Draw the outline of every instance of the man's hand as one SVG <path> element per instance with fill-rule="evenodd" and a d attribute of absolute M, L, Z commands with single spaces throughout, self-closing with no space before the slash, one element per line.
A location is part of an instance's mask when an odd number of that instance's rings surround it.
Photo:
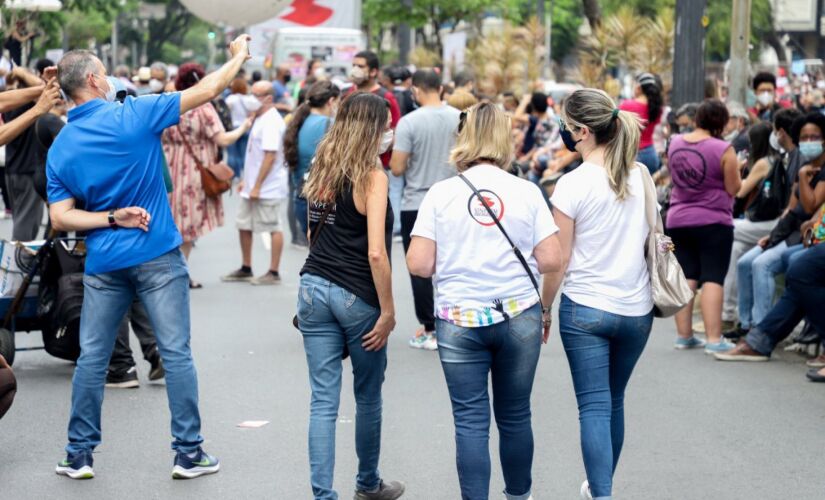
<path fill-rule="evenodd" d="M 378 351 L 385 347 L 387 343 L 387 340 L 396 323 L 394 315 L 382 313 L 376 323 L 372 331 L 371 331 L 363 337 L 362 346 L 368 351 Z"/>
<path fill-rule="evenodd" d="M 43 80 L 47 82 L 53 79 L 57 79 L 57 66 L 51 66 L 46 68 L 45 68 L 42 74 L 42 76 Z"/>
<path fill-rule="evenodd" d="M 260 192 L 261 188 L 258 186 L 254 186 L 250 192 L 249 196 L 251 200 L 256 200 L 260 199 Z"/>
<path fill-rule="evenodd" d="M 244 181 L 242 180 L 240 180 L 237 185 L 237 191 L 238 193 L 242 193 L 244 189 L 245 185 Z"/>
<path fill-rule="evenodd" d="M 764 249 L 765 248 L 766 248 L 770 239 L 770 237 L 769 236 L 765 236 L 758 241 L 758 246 Z"/>
<path fill-rule="evenodd" d="M 547 344 L 550 336 L 550 332 L 552 324 L 552 310 L 548 308 L 542 315 L 543 331 L 543 336 L 542 340 L 543 344 Z"/>
<path fill-rule="evenodd" d="M 61 96 L 59 90 L 56 80 L 52 77 L 48 82 L 41 95 L 34 107 L 34 109 L 39 116 L 45 115 L 47 113 L 55 106 L 59 104 L 61 100 Z"/>
<path fill-rule="evenodd" d="M 241 53 L 244 57 L 244 60 L 247 61 L 252 58 L 249 51 L 249 42 L 252 38 L 247 34 L 243 34 L 239 36 L 229 44 L 229 49 L 230 53 L 233 58 L 239 56 Z"/>
<path fill-rule="evenodd" d="M 138 228 L 144 231 L 148 231 L 148 228 L 151 217 L 149 213 L 145 209 L 138 207 L 129 207 L 121 209 L 115 211 L 114 216 L 117 226 L 124 228 Z"/>

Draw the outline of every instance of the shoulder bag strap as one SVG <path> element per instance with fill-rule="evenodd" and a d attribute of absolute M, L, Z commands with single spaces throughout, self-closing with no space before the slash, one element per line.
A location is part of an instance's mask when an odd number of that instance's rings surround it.
<path fill-rule="evenodd" d="M 194 152 L 193 149 L 179 125 L 175 126 L 180 135 L 185 148 L 189 154 L 195 162 L 198 170 L 203 170 L 206 169 L 198 157 Z"/>
<path fill-rule="evenodd" d="M 508 242 L 517 258 L 527 273 L 539 298 L 539 302 L 543 309 L 542 297 L 539 287 L 538 282 L 529 265 L 519 248 L 513 242 L 495 214 L 482 196 L 475 187 L 462 173 L 458 175 L 470 188 L 474 193 L 486 210 Z"/>
<path fill-rule="evenodd" d="M 650 233 L 664 233 L 663 229 L 661 217 L 659 216 L 657 207 L 658 203 L 655 188 L 655 184 L 646 166 L 637 162 L 635 166 L 641 170 L 645 199 L 645 209 L 646 217 L 649 227 Z"/>
<path fill-rule="evenodd" d="M 326 221 L 332 210 L 334 206 L 335 202 L 331 202 L 327 204 L 327 205 L 318 222 L 318 225 L 314 233 L 310 233 L 309 249 L 311 249 L 318 240 L 321 231 L 325 225 Z"/>

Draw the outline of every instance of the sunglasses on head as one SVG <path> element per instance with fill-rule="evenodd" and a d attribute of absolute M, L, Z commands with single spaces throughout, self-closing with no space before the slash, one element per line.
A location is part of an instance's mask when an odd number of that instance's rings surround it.
<path fill-rule="evenodd" d="M 458 133 L 461 133 L 465 125 L 468 114 L 468 111 L 462 111 L 459 116 Z M 494 106 L 490 103 L 484 102 L 474 106 L 479 112 L 483 108 L 487 106 Z"/>

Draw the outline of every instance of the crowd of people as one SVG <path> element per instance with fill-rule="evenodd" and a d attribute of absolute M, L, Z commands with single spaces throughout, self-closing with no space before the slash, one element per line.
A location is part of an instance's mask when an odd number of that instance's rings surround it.
<path fill-rule="evenodd" d="M 655 310 L 645 249 L 650 231 L 644 185 L 655 181 L 662 218 L 687 282 L 698 294 L 703 326 L 695 325 L 692 299 L 675 317 L 675 349 L 701 348 L 721 361 L 762 361 L 805 320 L 796 342 L 824 343 L 825 263 L 825 115 L 812 104 L 778 99 L 776 77 L 766 72 L 753 77 L 754 106 L 710 98 L 673 109 L 658 75 L 636 74 L 632 94 L 620 102 L 601 90 L 577 89 L 558 103 L 541 91 L 492 97 L 478 93 L 473 75 L 462 71 L 448 86 L 437 68 L 382 67 L 372 51 L 355 53 L 348 81 L 330 79 L 319 59 L 308 62 L 305 80 L 292 83 L 290 67 L 277 67 L 273 80 L 243 73 L 248 41 L 244 35 L 230 44 L 230 61 L 211 74 L 194 62 L 173 67 L 160 63 L 132 72 L 117 67 L 111 77 L 93 53 L 72 50 L 57 63 L 39 60 L 33 71 L 17 68 L 5 76 L 8 89 L 0 93 L 0 144 L 7 146 L 4 194 L 13 218 L 13 239 L 24 241 L 38 238 L 47 200 L 50 230 L 85 234 L 87 250 L 79 357 L 74 377 L 67 455 L 55 470 L 74 479 L 94 477 L 92 450 L 100 444 L 103 387 L 139 387 L 128 339 L 130 323 L 151 366 L 150 379 L 166 378 L 176 456 L 172 477 L 191 478 L 219 471 L 220 462 L 202 449 L 196 375 L 189 345 L 189 291 L 204 286 L 189 275 L 187 263 L 199 239 L 225 224 L 221 194 L 235 188 L 241 195 L 235 223 L 241 248 L 240 267 L 221 277 L 222 281 L 278 286 L 282 273 L 300 273 L 295 325 L 302 333 L 310 380 L 309 453 L 311 488 L 316 499 L 334 499 L 335 434 L 344 359 L 351 358 L 355 381 L 357 474 L 355 499 L 396 499 L 405 493 L 402 481 L 384 481 L 378 471 L 387 339 L 397 324 L 390 258 L 395 240 L 405 253 L 418 329 L 410 334 L 409 347 L 438 352 L 452 403 L 462 499 L 489 498 L 490 375 L 507 499 L 531 499 L 533 442 L 530 399 L 542 342 L 547 342 L 557 299 L 559 327 L 579 407 L 585 475 L 581 498 L 609 499 L 624 439 L 624 393 L 650 334 Z M 293 244 L 308 253 L 301 271 L 280 268 L 287 228 Z M 266 272 L 256 276 L 252 268 L 253 238 L 265 233 L 271 255 Z M 809 360 L 808 379 L 825 382 L 825 352 Z M 0 404 L 15 388 L 0 357 Z"/>

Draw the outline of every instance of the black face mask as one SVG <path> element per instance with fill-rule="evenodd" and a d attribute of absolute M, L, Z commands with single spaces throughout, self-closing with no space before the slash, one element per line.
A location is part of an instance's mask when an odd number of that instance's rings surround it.
<path fill-rule="evenodd" d="M 559 120 L 560 126 L 560 135 L 566 148 L 571 152 L 576 152 L 576 146 L 582 140 L 576 141 L 572 135 L 572 132 L 567 129 L 563 121 Z"/>
<path fill-rule="evenodd" d="M 286 74 L 284 78 L 284 83 L 286 84 L 290 82 L 291 80 L 291 74 Z"/>

